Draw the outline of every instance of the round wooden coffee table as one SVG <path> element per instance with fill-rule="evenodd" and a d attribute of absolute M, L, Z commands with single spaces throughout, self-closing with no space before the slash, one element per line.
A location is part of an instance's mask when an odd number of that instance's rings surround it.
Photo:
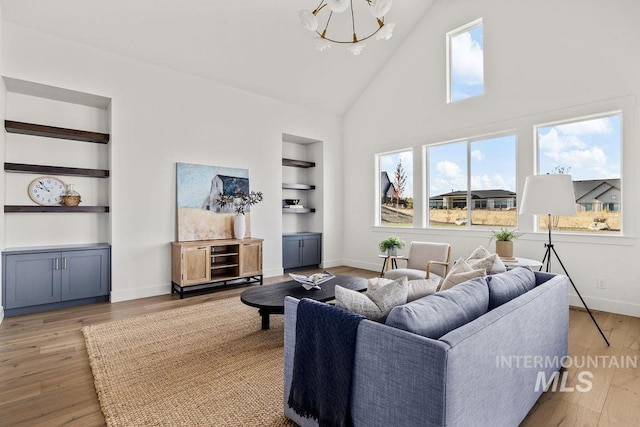
<path fill-rule="evenodd" d="M 367 289 L 368 280 L 364 278 L 345 275 L 338 275 L 333 278 L 325 282 L 320 285 L 321 289 L 317 289 L 305 290 L 301 284 L 292 280 L 284 282 L 254 287 L 243 292 L 240 296 L 241 301 L 247 305 L 258 308 L 259 315 L 262 317 L 262 329 L 269 329 L 269 316 L 272 314 L 284 314 L 284 300 L 286 296 L 291 296 L 299 299 L 308 298 L 323 302 L 331 300 L 335 298 L 335 286 L 339 285 L 345 288 L 357 291 L 363 291 Z"/>

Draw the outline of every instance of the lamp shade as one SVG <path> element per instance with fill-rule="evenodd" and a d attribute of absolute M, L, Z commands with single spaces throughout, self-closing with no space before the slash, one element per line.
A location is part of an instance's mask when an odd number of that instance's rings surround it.
<path fill-rule="evenodd" d="M 543 175 L 533 175 L 526 178 L 522 200 L 520 206 L 519 214 L 526 214 L 575 215 L 576 211 L 575 196 L 572 178 L 570 174 L 547 174 Z"/>

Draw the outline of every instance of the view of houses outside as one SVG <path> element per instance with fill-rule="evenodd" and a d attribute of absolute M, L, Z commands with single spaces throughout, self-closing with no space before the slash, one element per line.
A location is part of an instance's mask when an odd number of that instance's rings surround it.
<path fill-rule="evenodd" d="M 472 141 L 465 141 L 432 146 L 427 148 L 429 185 L 429 227 L 466 227 L 470 225 L 501 227 L 515 227 L 517 222 L 516 175 L 516 135 L 498 137 Z"/>
<path fill-rule="evenodd" d="M 622 199 L 621 194 L 621 114 L 617 113 L 601 117 L 561 124 L 541 126 L 537 128 L 537 135 L 539 174 L 552 173 L 570 173 L 573 180 L 578 214 L 571 216 L 552 217 L 552 226 L 560 231 L 575 232 L 621 232 Z M 539 216 L 539 229 L 547 229 L 547 217 Z"/>
<path fill-rule="evenodd" d="M 412 150 L 379 155 L 380 185 L 381 196 L 380 203 L 380 221 L 381 225 L 392 226 L 413 226 L 413 159 Z"/>

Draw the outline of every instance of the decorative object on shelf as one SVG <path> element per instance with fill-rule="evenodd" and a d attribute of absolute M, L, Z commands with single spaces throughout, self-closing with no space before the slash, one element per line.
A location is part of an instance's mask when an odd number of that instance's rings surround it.
<path fill-rule="evenodd" d="M 252 191 L 247 194 L 243 191 L 238 189 L 231 195 L 221 194 L 218 196 L 217 203 L 220 208 L 224 208 L 228 206 L 233 206 L 236 214 L 233 222 L 234 238 L 239 239 L 243 239 L 245 236 L 246 227 L 245 218 L 245 210 L 248 210 L 250 206 L 257 204 L 263 200 L 263 196 L 262 192 L 258 192 Z"/>
<path fill-rule="evenodd" d="M 571 174 L 557 174 L 531 175 L 526 178 L 519 214 L 547 215 L 548 231 L 548 243 L 544 243 L 546 249 L 542 261 L 546 272 L 551 272 L 551 257 L 554 255 L 591 318 L 607 345 L 610 345 L 606 337 L 567 271 L 555 249 L 552 239 L 552 215 L 576 215 L 576 199 Z"/>
<path fill-rule="evenodd" d="M 396 236 L 390 236 L 379 243 L 379 249 L 383 254 L 386 250 L 388 256 L 397 256 L 397 248 L 402 249 L 406 243 Z"/>
<path fill-rule="evenodd" d="M 58 178 L 49 176 L 42 176 L 35 179 L 29 184 L 28 191 L 29 196 L 36 204 L 43 206 L 59 206 L 62 201 L 62 197 L 65 192 L 65 185 L 63 181 Z"/>
<path fill-rule="evenodd" d="M 78 206 L 81 201 L 81 197 L 79 193 L 75 191 L 75 187 L 74 184 L 67 184 L 67 190 L 62 197 L 62 203 L 67 206 Z"/>
<path fill-rule="evenodd" d="M 513 241 L 523 235 L 524 233 L 520 232 L 516 229 L 512 230 L 509 230 L 505 228 L 501 228 L 498 230 L 491 230 L 490 242 L 495 239 L 496 241 L 496 254 L 500 257 L 504 259 L 513 260 Z"/>
<path fill-rule="evenodd" d="M 233 220 L 237 210 L 232 202 L 220 207 L 217 200 L 221 195 L 232 196 L 238 191 L 249 194 L 249 173 L 247 169 L 231 168 L 193 164 L 177 163 L 176 167 L 177 199 L 178 241 L 188 241 L 222 239 L 234 238 L 234 227 Z M 245 215 L 245 236 L 251 236 L 249 206 L 243 207 Z"/>
<path fill-rule="evenodd" d="M 384 39 L 388 40 L 392 37 L 395 23 L 385 23 L 385 16 L 389 11 L 392 5 L 392 0 L 321 0 L 320 4 L 312 11 L 308 10 L 299 10 L 300 23 L 303 28 L 316 33 L 320 37 L 315 39 L 315 46 L 317 50 L 322 51 L 330 47 L 331 43 L 348 44 L 347 49 L 354 55 L 359 55 L 367 44 L 362 42 L 374 36 L 378 40 Z M 324 9 L 326 22 L 321 30 L 318 18 Z M 349 8 L 351 14 L 342 14 Z M 358 21 L 358 26 L 359 35 L 356 30 L 356 21 Z"/>

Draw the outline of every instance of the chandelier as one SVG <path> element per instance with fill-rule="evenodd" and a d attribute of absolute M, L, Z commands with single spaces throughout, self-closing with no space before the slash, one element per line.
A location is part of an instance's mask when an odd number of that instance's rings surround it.
<path fill-rule="evenodd" d="M 392 0 L 321 0 L 319 5 L 313 11 L 305 10 L 300 10 L 299 14 L 300 22 L 303 28 L 314 32 L 320 37 L 315 39 L 316 49 L 322 51 L 330 47 L 331 43 L 348 44 L 347 50 L 355 55 L 359 55 L 366 45 L 362 42 L 374 36 L 379 40 L 383 39 L 389 40 L 392 36 L 395 23 L 385 23 L 385 16 L 392 6 Z M 356 15 L 358 15 L 358 33 L 356 29 Z M 321 19 L 324 25 L 320 25 L 319 19 Z M 350 13 L 344 14 L 349 9 Z"/>

